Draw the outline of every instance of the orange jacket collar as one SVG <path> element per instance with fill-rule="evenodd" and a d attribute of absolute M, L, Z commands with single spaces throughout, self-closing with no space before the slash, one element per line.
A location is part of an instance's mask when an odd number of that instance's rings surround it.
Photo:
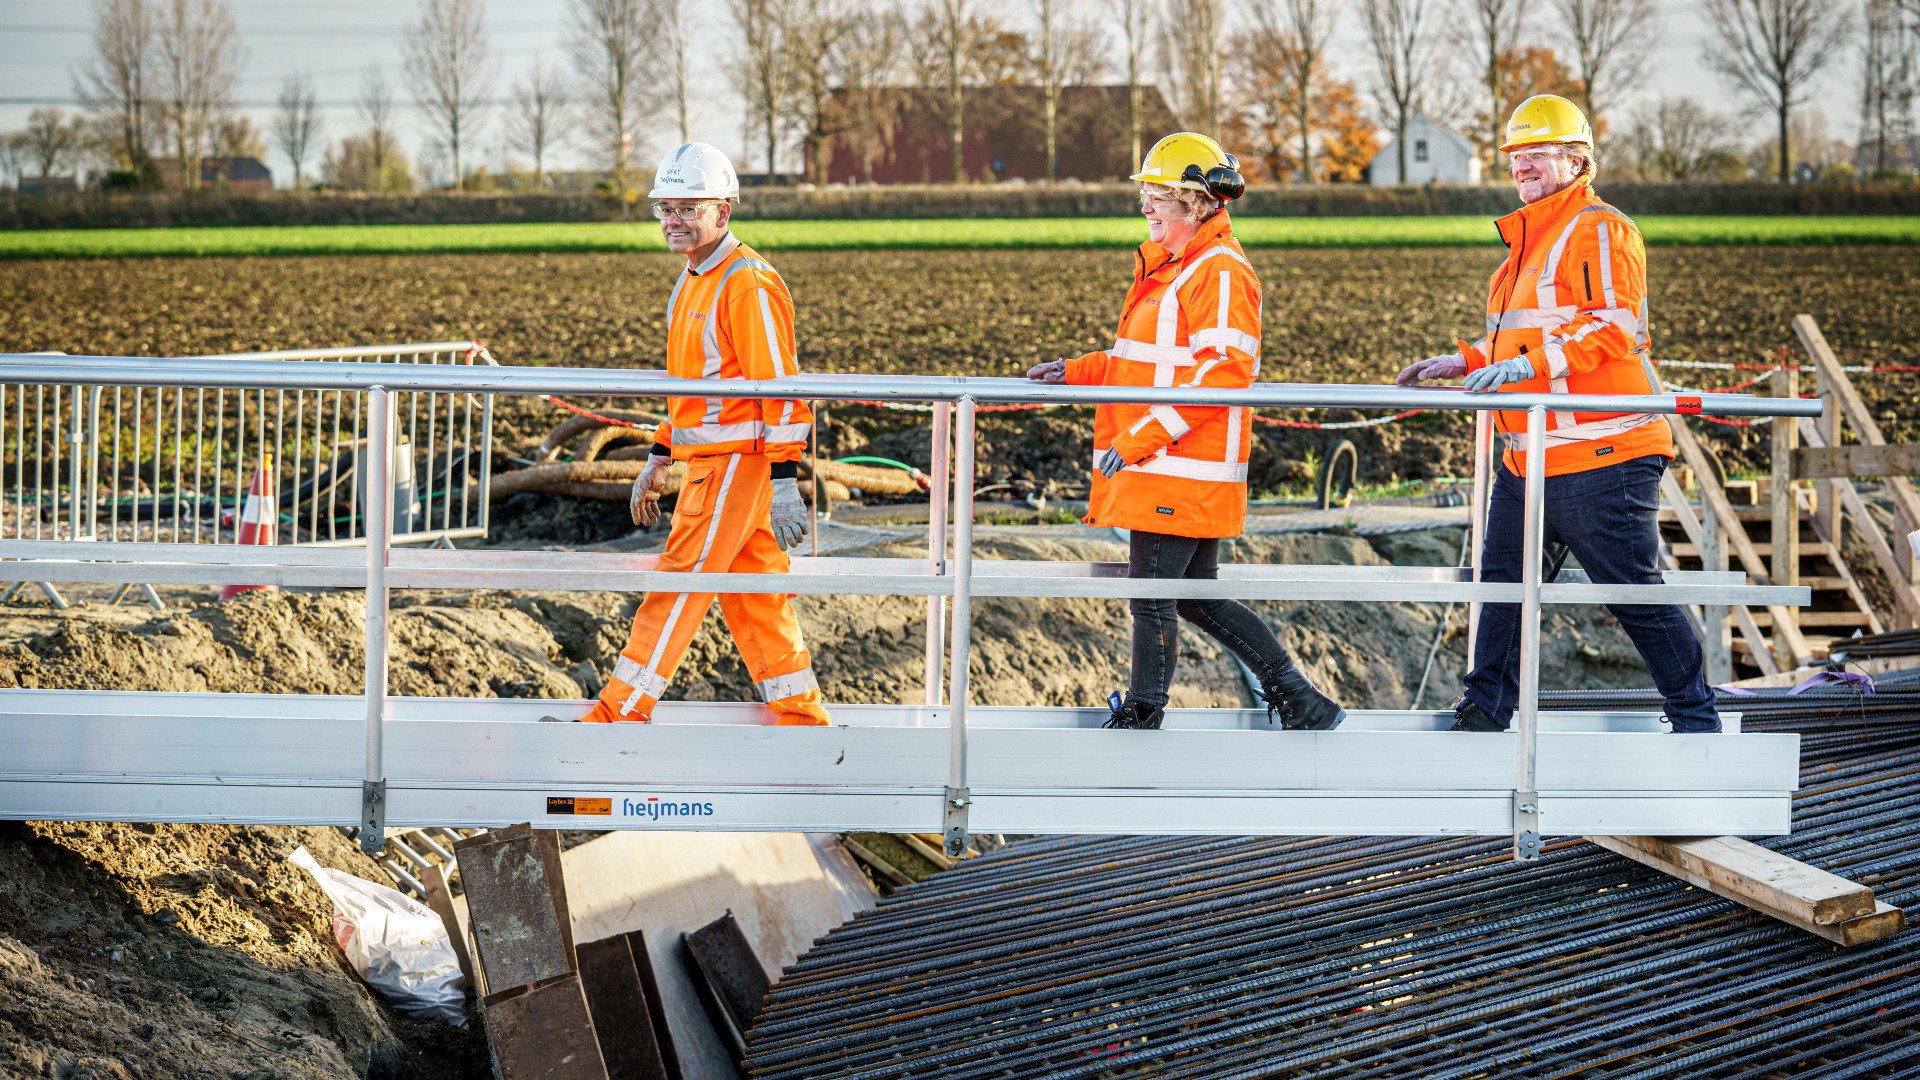
<path fill-rule="evenodd" d="M 1194 235 L 1181 250 L 1178 260 L 1182 266 L 1213 245 L 1219 239 L 1231 237 L 1231 224 L 1228 212 L 1224 208 L 1200 225 Z M 1143 266 L 1156 269 L 1174 258 L 1171 252 L 1161 244 L 1148 239 L 1139 248 Z"/>
<path fill-rule="evenodd" d="M 1538 236 L 1551 223 L 1564 219 L 1565 214 L 1601 200 L 1592 190 L 1588 179 L 1583 177 L 1570 184 L 1563 190 L 1497 219 L 1496 226 L 1502 239 L 1510 249 L 1525 232 Z"/>

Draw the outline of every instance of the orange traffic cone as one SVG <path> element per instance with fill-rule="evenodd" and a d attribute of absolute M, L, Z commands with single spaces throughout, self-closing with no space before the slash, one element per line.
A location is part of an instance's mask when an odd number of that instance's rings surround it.
<path fill-rule="evenodd" d="M 243 507 L 239 525 L 238 543 L 242 545 L 271 545 L 275 544 L 278 507 L 271 456 L 265 454 L 257 469 Z M 245 591 L 258 590 L 278 591 L 276 585 L 229 585 L 222 588 L 220 598 L 225 601 Z"/>

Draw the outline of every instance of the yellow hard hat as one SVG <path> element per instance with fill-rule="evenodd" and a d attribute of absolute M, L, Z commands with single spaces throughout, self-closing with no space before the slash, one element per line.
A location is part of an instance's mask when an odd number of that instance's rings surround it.
<path fill-rule="evenodd" d="M 1146 154 L 1138 171 L 1129 178 L 1135 181 L 1204 192 L 1217 199 L 1230 200 L 1244 192 L 1245 182 L 1238 172 L 1238 161 L 1209 136 L 1193 132 L 1179 132 L 1161 138 Z"/>
<path fill-rule="evenodd" d="M 1594 143 L 1593 130 L 1586 116 L 1571 100 L 1555 95 L 1535 95 L 1524 100 L 1515 108 L 1505 129 L 1505 141 L 1499 148 L 1500 152 L 1507 153 L 1526 146 L 1543 144 L 1574 143 L 1592 147 Z"/>

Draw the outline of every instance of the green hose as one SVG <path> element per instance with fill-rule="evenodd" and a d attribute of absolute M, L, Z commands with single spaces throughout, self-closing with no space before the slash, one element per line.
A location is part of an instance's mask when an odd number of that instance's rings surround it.
<path fill-rule="evenodd" d="M 894 467 L 908 472 L 917 475 L 921 472 L 918 468 L 893 459 L 873 456 L 855 456 L 836 460 L 836 463 L 856 464 L 871 463 Z"/>

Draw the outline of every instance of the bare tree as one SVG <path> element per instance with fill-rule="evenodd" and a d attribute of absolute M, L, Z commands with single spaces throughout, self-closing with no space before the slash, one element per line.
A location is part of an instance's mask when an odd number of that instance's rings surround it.
<path fill-rule="evenodd" d="M 695 28 L 694 21 L 701 8 L 694 0 L 652 0 L 660 31 L 659 45 L 664 62 L 669 94 L 672 98 L 680 143 L 691 141 L 689 117 L 691 97 L 694 91 L 694 70 L 690 63 L 690 50 Z"/>
<path fill-rule="evenodd" d="M 788 105 L 795 78 L 794 44 L 791 38 L 797 16 L 798 0 L 728 0 L 728 10 L 739 32 L 739 67 L 742 71 L 750 125 L 758 125 L 764 134 L 768 181 L 777 178 L 779 129 L 790 113 Z"/>
<path fill-rule="evenodd" d="M 484 29 L 485 11 L 483 0 L 425 0 L 420 21 L 409 30 L 405 44 L 406 64 L 418 106 L 438 125 L 451 158 L 455 190 L 464 190 L 463 146 L 472 139 L 484 118 L 484 94 L 492 50 Z"/>
<path fill-rule="evenodd" d="M 623 205 L 632 199 L 630 162 L 634 147 L 634 128 L 651 114 L 654 64 L 659 41 L 650 0 L 570 0 L 571 22 L 566 42 L 584 86 L 583 100 L 590 137 L 611 170 Z"/>
<path fill-rule="evenodd" d="M 296 190 L 302 186 L 305 164 L 320 136 L 321 125 L 317 112 L 317 102 L 313 81 L 306 72 L 289 74 L 282 83 L 272 130 L 274 140 L 288 160 L 294 171 L 293 186 Z"/>
<path fill-rule="evenodd" d="M 514 108 L 507 121 L 506 135 L 511 148 L 529 155 L 533 159 L 536 187 L 546 187 L 548 182 L 544 164 L 546 155 L 569 132 L 571 119 L 563 81 L 557 72 L 547 67 L 541 57 L 536 56 L 528 77 L 515 85 L 512 98 Z"/>
<path fill-rule="evenodd" d="M 1064 86 L 1085 80 L 1089 69 L 1097 70 L 1102 64 L 1105 51 L 1098 27 L 1079 17 L 1076 0 L 1028 0 L 1035 22 L 1032 55 L 1034 74 L 1040 84 L 1042 109 L 1041 126 L 1046 179 L 1053 182 L 1057 177 L 1061 92 Z"/>
<path fill-rule="evenodd" d="M 1164 0 L 1161 65 L 1168 84 L 1175 90 L 1176 107 L 1185 123 L 1204 134 L 1219 136 L 1221 112 L 1220 74 L 1226 18 L 1225 0 Z"/>
<path fill-rule="evenodd" d="M 1904 47 L 1909 30 L 1904 26 L 1894 0 L 1864 0 L 1865 38 L 1860 61 L 1861 99 L 1861 121 L 1857 147 L 1858 167 L 1862 173 L 1875 174 L 1889 169 L 1891 148 L 1911 137 L 1913 129 L 1914 61 L 1911 50 Z"/>
<path fill-rule="evenodd" d="M 158 97 L 184 188 L 191 191 L 199 186 L 201 159 L 214 126 L 233 106 L 233 91 L 245 56 L 231 13 L 224 0 L 171 0 L 161 15 L 157 30 L 159 68 Z"/>
<path fill-rule="evenodd" d="M 1732 126 L 1726 118 L 1709 111 L 1691 98 L 1664 98 L 1634 110 L 1622 141 L 1644 180 L 1687 181 L 1720 174 L 1739 164 L 1738 141 L 1728 133 Z"/>
<path fill-rule="evenodd" d="M 902 73 L 901 56 L 908 32 L 899 10 L 889 5 L 856 9 L 828 53 L 832 76 L 841 89 L 839 127 L 860 159 L 860 175 L 865 182 L 873 183 L 875 162 L 894 132 L 903 104 L 902 96 L 892 84 Z"/>
<path fill-rule="evenodd" d="M 1429 0 L 1362 0 L 1362 16 L 1375 62 L 1376 92 L 1396 138 L 1399 183 L 1407 182 L 1407 132 L 1411 119 L 1421 106 L 1429 58 Z"/>
<path fill-rule="evenodd" d="M 25 160 L 37 168 L 37 176 L 48 177 L 60 174 L 75 164 L 82 148 L 82 133 L 78 122 L 69 120 L 60 108 L 48 106 L 32 109 L 21 134 Z"/>
<path fill-rule="evenodd" d="M 1775 112 L 1780 150 L 1778 179 L 1783 182 L 1790 180 L 1792 163 L 1789 117 L 1794 107 L 1804 100 L 1810 81 L 1844 43 L 1849 26 L 1846 8 L 1821 0 L 1704 0 L 1705 15 L 1712 35 L 1704 52 L 1706 62 Z"/>
<path fill-rule="evenodd" d="M 825 183 L 831 139 L 842 123 L 833 102 L 838 72 L 834 58 L 840 38 L 848 32 L 855 16 L 846 0 L 794 0 L 786 43 L 791 67 L 790 122 L 803 135 L 810 181 Z"/>
<path fill-rule="evenodd" d="M 397 156 L 397 146 L 392 124 L 392 116 L 395 105 L 393 94 L 383 70 L 376 67 L 368 70 L 363 76 L 356 101 L 356 108 L 368 129 L 364 151 L 370 163 L 370 172 L 374 188 L 378 189 L 387 175 L 388 158 Z"/>
<path fill-rule="evenodd" d="M 1461 0 L 1464 18 L 1460 27 L 1461 36 L 1469 43 L 1474 60 L 1479 67 L 1478 78 L 1490 104 L 1488 113 L 1493 137 L 1491 145 L 1496 148 L 1504 141 L 1503 134 L 1506 118 L 1502 111 L 1509 98 L 1506 84 L 1509 73 L 1509 59 L 1525 38 L 1531 5 L 1527 0 Z M 1498 164 L 1497 148 L 1493 153 L 1492 163 Z"/>
<path fill-rule="evenodd" d="M 1602 109 L 1617 99 L 1617 87 L 1638 83 L 1652 52 L 1650 46 L 1661 25 L 1652 0 L 1555 0 L 1554 8 L 1559 17 L 1561 34 L 1578 67 L 1575 73 L 1581 89 L 1582 106 L 1592 123 L 1598 125 Z"/>
<path fill-rule="evenodd" d="M 916 39 L 912 48 L 920 69 L 920 80 L 936 113 L 948 126 L 952 182 L 959 183 L 966 181 L 963 158 L 964 118 L 967 92 L 978 75 L 983 48 L 998 27 L 989 8 L 989 0 L 928 0 L 914 27 Z"/>
<path fill-rule="evenodd" d="M 1255 26 L 1254 32 L 1264 38 L 1281 63 L 1278 75 L 1286 91 L 1285 108 L 1297 124 L 1300 143 L 1301 177 L 1305 183 L 1315 183 L 1310 137 L 1316 123 L 1313 90 L 1328 48 L 1337 29 L 1339 9 L 1335 0 L 1251 0 L 1250 6 Z"/>
<path fill-rule="evenodd" d="M 1141 68 L 1149 33 L 1150 13 L 1150 0 L 1106 0 L 1107 9 L 1120 25 L 1128 99 L 1129 162 L 1137 164 L 1142 157 L 1142 95 Z"/>
<path fill-rule="evenodd" d="M 0 186 L 12 181 L 17 186 L 19 179 L 24 176 L 27 153 L 24 134 L 18 132 L 0 132 Z"/>
<path fill-rule="evenodd" d="M 75 74 L 76 99 L 104 123 L 112 126 L 115 137 L 114 155 L 130 170 L 142 172 L 150 160 L 149 101 L 155 54 L 155 12 L 147 0 L 94 0 L 95 53 Z"/>

